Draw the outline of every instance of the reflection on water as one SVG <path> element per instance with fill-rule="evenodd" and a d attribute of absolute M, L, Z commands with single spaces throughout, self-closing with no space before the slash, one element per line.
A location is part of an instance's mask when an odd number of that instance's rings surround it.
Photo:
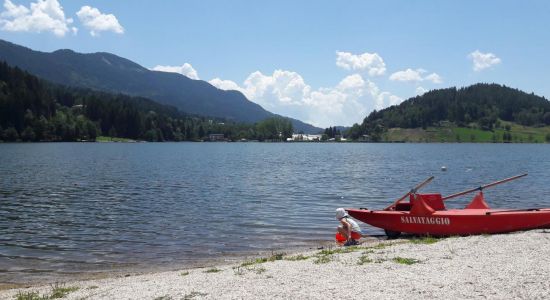
<path fill-rule="evenodd" d="M 424 191 L 439 191 L 448 194 L 528 171 L 531 176 L 485 191 L 486 199 L 493 207 L 526 207 L 549 206 L 550 145 L 436 144 L 297 144 L 217 143 L 94 144 L 59 143 L 55 144 L 0 144 L 0 282 L 26 282 L 41 278 L 70 276 L 74 273 L 94 273 L 150 266 L 167 267 L 183 267 L 192 263 L 242 253 L 310 244 L 332 239 L 335 225 L 334 210 L 338 207 L 359 207 L 382 208 L 431 174 L 437 177 Z M 455 199 L 450 206 L 459 207 L 467 204 L 469 197 Z M 369 234 L 380 234 L 378 230 L 365 226 Z M 441 165 L 449 169 L 441 172 Z"/>

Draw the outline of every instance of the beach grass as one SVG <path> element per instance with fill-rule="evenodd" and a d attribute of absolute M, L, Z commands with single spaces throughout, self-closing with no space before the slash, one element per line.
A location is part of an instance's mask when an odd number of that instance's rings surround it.
<path fill-rule="evenodd" d="M 406 243 L 408 241 L 397 241 L 399 242 L 383 243 L 379 243 L 373 246 L 367 247 L 365 248 L 368 250 L 380 250 L 385 249 L 389 247 L 391 247 L 395 245 Z"/>
<path fill-rule="evenodd" d="M 314 260 L 314 264 L 323 264 L 331 262 L 333 258 L 332 259 L 332 255 L 322 255 L 324 256 L 319 256 Z"/>
<path fill-rule="evenodd" d="M 46 296 L 39 296 L 41 295 L 37 292 L 32 291 L 30 292 L 21 292 L 21 291 L 16 295 L 15 299 L 18 300 L 45 300 L 50 299 Z"/>
<path fill-rule="evenodd" d="M 183 277 L 188 275 L 191 274 L 187 271 L 180 273 L 180 277 L 181 276 Z"/>
<path fill-rule="evenodd" d="M 80 288 L 76 287 L 72 286 L 73 287 L 65 287 L 64 285 L 60 285 L 56 284 L 52 287 L 51 296 L 50 294 L 49 299 L 57 299 L 62 298 L 69 294 L 70 293 L 78 290 Z"/>
<path fill-rule="evenodd" d="M 325 249 L 324 249 L 317 253 L 317 255 L 329 255 L 345 253 L 349 253 L 357 251 L 359 251 L 361 248 L 357 246 L 352 246 L 348 247 L 344 247 L 338 248 L 331 249 L 333 248 Z"/>
<path fill-rule="evenodd" d="M 260 264 L 268 262 L 270 262 L 283 259 L 285 255 L 285 253 L 274 253 L 269 257 L 264 257 L 258 258 L 251 260 L 246 261 L 240 264 L 242 265 L 239 266 L 244 267 L 251 266 L 256 264 Z"/>
<path fill-rule="evenodd" d="M 223 270 L 214 267 L 214 268 L 209 269 L 204 272 L 206 273 L 217 273 L 222 271 Z"/>
<path fill-rule="evenodd" d="M 182 298 L 185 300 L 189 300 L 193 299 L 197 297 L 203 297 L 208 295 L 209 294 L 205 293 L 193 291 L 189 294 L 187 294 Z"/>
<path fill-rule="evenodd" d="M 56 284 L 52 285 L 50 294 L 40 295 L 37 291 L 20 292 L 15 296 L 16 300 L 43 300 L 58 299 L 63 298 L 70 293 L 78 290 L 78 287 L 65 287 L 64 284 L 60 284 L 56 283 Z"/>
<path fill-rule="evenodd" d="M 426 237 L 414 238 L 409 241 L 414 244 L 432 244 L 437 243 L 440 239 L 434 237 L 428 236 L 424 236 Z"/>
<path fill-rule="evenodd" d="M 396 257 L 391 260 L 394 262 L 395 262 L 399 264 L 410 265 L 415 264 L 420 262 L 419 260 L 411 258 L 400 257 Z"/>
<path fill-rule="evenodd" d="M 263 267 L 260 266 L 258 267 L 259 266 L 255 267 L 251 270 L 257 274 L 261 274 L 267 271 L 267 269 Z"/>
<path fill-rule="evenodd" d="M 301 254 L 294 256 L 286 257 L 285 260 L 291 261 L 295 261 L 306 260 L 310 258 L 310 256 L 306 256 L 302 254 Z"/>
<path fill-rule="evenodd" d="M 371 263 L 374 261 L 371 259 L 366 255 L 363 255 L 359 257 L 359 260 L 357 264 L 359 265 L 368 264 L 366 263 Z"/>

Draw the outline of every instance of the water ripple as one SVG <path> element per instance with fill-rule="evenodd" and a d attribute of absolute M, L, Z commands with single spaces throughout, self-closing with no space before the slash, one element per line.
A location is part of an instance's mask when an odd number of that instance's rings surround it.
<path fill-rule="evenodd" d="M 549 145 L 435 144 L 273 144 L 247 143 L 59 144 L 0 144 L 0 282 L 26 282 L 51 276 L 60 277 L 81 273 L 111 271 L 133 267 L 144 268 L 151 265 L 172 268 L 217 257 L 313 243 L 332 239 L 335 225 L 334 212 L 335 207 L 357 207 L 382 208 L 431 174 L 437 176 L 425 191 L 442 191 L 447 194 L 527 171 L 532 175 L 505 186 L 486 191 L 487 202 L 496 207 L 550 206 L 548 178 L 550 168 Z M 462 207 L 470 200 L 466 196 L 449 202 L 450 207 Z M 364 226 L 368 234 L 378 234 L 379 230 Z M 447 166 L 448 172 L 439 171 L 442 165 Z"/>

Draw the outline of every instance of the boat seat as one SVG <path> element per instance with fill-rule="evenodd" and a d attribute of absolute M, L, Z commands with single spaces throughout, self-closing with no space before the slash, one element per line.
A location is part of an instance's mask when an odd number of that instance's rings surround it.
<path fill-rule="evenodd" d="M 442 195 L 438 193 L 434 193 L 432 194 L 418 194 L 415 196 L 420 197 L 424 200 L 424 202 L 432 208 L 437 211 L 447 210 L 442 199 Z M 411 197 L 411 202 L 413 201 L 412 198 L 413 197 L 411 194 L 410 199 Z"/>
<path fill-rule="evenodd" d="M 411 203 L 398 203 L 395 208 L 396 211 L 410 211 L 411 207 Z"/>

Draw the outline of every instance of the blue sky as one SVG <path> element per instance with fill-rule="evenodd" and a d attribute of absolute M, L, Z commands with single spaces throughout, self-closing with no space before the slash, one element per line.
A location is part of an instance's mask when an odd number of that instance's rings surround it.
<path fill-rule="evenodd" d="M 34 0 L 28 1 L 0 0 L 3 4 L 0 25 L 0 38 L 41 51 L 69 48 L 79 52 L 110 52 L 132 60 L 146 67 L 182 73 L 190 77 L 208 81 L 220 88 L 241 90 L 250 100 L 273 112 L 293 117 L 324 127 L 331 125 L 350 125 L 363 119 L 370 111 L 394 104 L 427 90 L 452 86 L 464 86 L 478 82 L 496 82 L 550 98 L 549 74 L 550 62 L 550 1 L 230 1 L 192 1 Z"/>

